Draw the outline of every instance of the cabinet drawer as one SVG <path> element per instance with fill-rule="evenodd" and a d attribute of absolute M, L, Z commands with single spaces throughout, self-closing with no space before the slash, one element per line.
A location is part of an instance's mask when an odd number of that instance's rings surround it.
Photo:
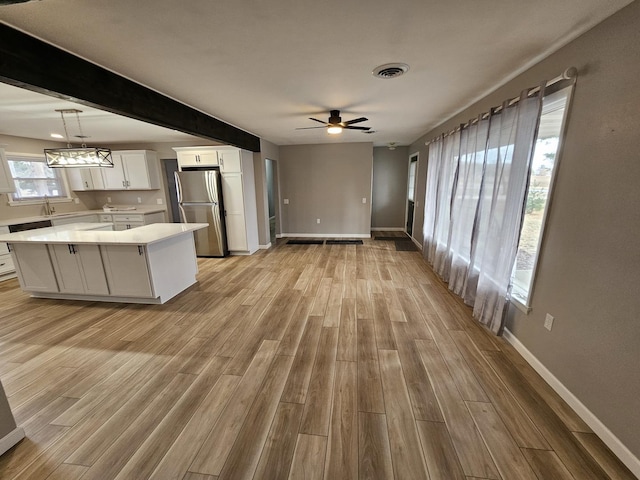
<path fill-rule="evenodd" d="M 140 214 L 119 214 L 117 215 L 113 215 L 113 221 L 118 222 L 144 222 L 144 215 Z"/>
<path fill-rule="evenodd" d="M 3 254 L 1 255 L 0 256 L 0 274 L 4 274 L 15 270 L 15 268 L 11 254 Z"/>
<path fill-rule="evenodd" d="M 112 215 L 105 214 L 101 214 L 99 217 L 100 222 L 112 223 L 113 222 L 113 218 Z"/>

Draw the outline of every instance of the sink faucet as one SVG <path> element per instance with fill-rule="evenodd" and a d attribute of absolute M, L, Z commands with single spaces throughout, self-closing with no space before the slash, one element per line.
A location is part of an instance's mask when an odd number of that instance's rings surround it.
<path fill-rule="evenodd" d="M 49 199 L 47 195 L 44 195 L 44 205 L 45 215 L 47 216 L 51 216 L 55 211 L 55 207 L 50 206 L 50 202 Z"/>

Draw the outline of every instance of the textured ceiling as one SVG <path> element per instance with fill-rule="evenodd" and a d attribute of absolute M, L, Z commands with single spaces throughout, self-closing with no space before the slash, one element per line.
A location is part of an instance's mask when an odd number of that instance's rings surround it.
<path fill-rule="evenodd" d="M 192 0 L 188 2 L 137 0 L 42 0 L 0 7 L 0 21 L 87 59 L 193 107 L 279 145 L 371 141 L 376 145 L 409 144 L 456 112 L 628 4 L 632 0 L 458 0 L 452 3 L 434 0 L 326 0 L 321 2 L 304 0 L 244 0 Z M 295 128 L 315 126 L 307 117 L 327 118 L 329 109 L 341 109 L 343 120 L 366 115 L 374 134 L 351 131 L 329 137 L 323 129 L 299 130 Z M 403 62 L 411 65 L 408 74 L 392 80 L 375 79 L 370 72 L 378 65 L 391 62 Z M 170 141 L 177 140 L 177 132 L 162 129 L 156 134 Z M 114 128 L 105 141 L 126 142 Z M 4 116 L 8 99 L 0 88 L 0 113 Z M 9 122 L 1 121 L 0 133 L 12 134 Z M 134 125 L 123 129 L 131 136 L 137 135 Z M 102 138 L 97 122 L 91 136 Z M 18 135 L 38 137 L 25 131 L 25 125 Z"/>

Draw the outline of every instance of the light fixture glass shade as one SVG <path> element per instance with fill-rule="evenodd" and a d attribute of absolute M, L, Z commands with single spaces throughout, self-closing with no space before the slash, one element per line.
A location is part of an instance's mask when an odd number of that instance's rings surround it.
<path fill-rule="evenodd" d="M 342 131 L 342 127 L 332 125 L 327 128 L 327 133 L 330 134 L 340 134 Z"/>
<path fill-rule="evenodd" d="M 44 149 L 47 166 L 54 168 L 58 167 L 62 168 L 77 167 L 112 167 L 114 166 L 110 149 L 96 147 L 92 148 L 88 147 L 72 148 Z"/>

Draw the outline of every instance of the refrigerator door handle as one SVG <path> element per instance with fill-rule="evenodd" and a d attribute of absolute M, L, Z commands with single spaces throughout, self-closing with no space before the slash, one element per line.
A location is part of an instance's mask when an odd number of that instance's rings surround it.
<path fill-rule="evenodd" d="M 174 172 L 174 174 L 176 185 L 176 191 L 177 199 L 178 203 L 182 203 L 183 194 L 182 193 L 182 187 L 180 179 L 178 172 Z"/>

